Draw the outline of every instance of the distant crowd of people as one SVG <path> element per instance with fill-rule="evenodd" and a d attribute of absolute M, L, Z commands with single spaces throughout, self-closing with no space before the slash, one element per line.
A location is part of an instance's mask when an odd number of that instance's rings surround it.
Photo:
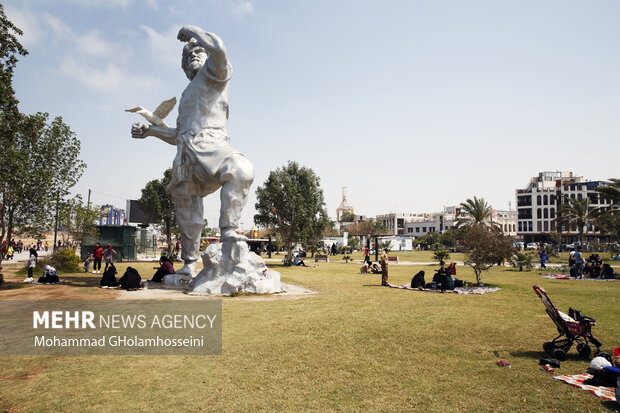
<path fill-rule="evenodd" d="M 610 264 L 604 263 L 600 255 L 596 253 L 591 254 L 589 258 L 585 259 L 584 258 L 581 247 L 570 251 L 568 262 L 571 277 L 582 278 L 585 276 L 591 278 L 595 278 L 612 279 L 616 277 L 616 274 Z"/>

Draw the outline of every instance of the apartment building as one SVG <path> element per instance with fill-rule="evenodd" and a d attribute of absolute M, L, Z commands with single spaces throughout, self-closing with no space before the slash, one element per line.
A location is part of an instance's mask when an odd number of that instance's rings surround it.
<path fill-rule="evenodd" d="M 611 201 L 601 198 L 595 188 L 605 183 L 601 181 L 589 181 L 580 176 L 574 176 L 572 172 L 561 171 L 540 172 L 538 176 L 531 178 L 526 188 L 516 190 L 517 214 L 517 235 L 523 237 L 525 243 L 534 242 L 546 242 L 551 240 L 550 233 L 561 233 L 563 242 L 571 242 L 576 241 L 579 232 L 578 228 L 558 228 L 556 222 L 563 204 L 568 202 L 568 199 L 582 199 L 588 196 L 592 208 L 611 206 Z M 591 240 L 600 236 L 591 225 L 584 229 L 587 240 Z"/>

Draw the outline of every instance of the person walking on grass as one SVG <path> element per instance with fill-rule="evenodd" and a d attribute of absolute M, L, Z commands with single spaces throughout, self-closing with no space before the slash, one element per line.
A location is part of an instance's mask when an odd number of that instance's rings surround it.
<path fill-rule="evenodd" d="M 388 281 L 388 263 L 389 259 L 388 257 L 389 249 L 385 248 L 381 254 L 380 256 L 380 260 L 382 276 L 382 280 L 381 285 L 384 286 L 389 286 Z"/>
<path fill-rule="evenodd" d="M 540 253 L 539 252 L 540 260 L 540 265 L 542 269 L 545 269 L 546 267 L 546 261 L 548 260 L 548 256 L 544 247 L 542 247 Z"/>
<path fill-rule="evenodd" d="M 30 247 L 29 251 L 28 268 L 28 277 L 25 281 L 32 282 L 33 280 L 33 273 L 35 268 L 37 264 L 38 255 L 35 249 Z"/>
<path fill-rule="evenodd" d="M 99 243 L 96 243 L 95 249 L 92 252 L 94 264 L 93 265 L 93 269 L 92 273 L 100 273 L 101 264 L 104 252 Z"/>
<path fill-rule="evenodd" d="M 113 248 L 111 244 L 110 245 L 109 243 L 107 248 L 104 252 L 105 264 L 104 272 L 107 270 L 109 265 L 113 264 L 113 259 L 114 257 L 117 253 Z"/>

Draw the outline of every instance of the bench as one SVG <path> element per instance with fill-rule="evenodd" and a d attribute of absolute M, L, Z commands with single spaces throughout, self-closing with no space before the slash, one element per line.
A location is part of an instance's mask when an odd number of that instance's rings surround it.
<path fill-rule="evenodd" d="M 315 262 L 318 262 L 320 260 L 325 260 L 325 262 L 329 262 L 329 259 L 327 255 L 324 255 L 318 254 L 314 256 Z"/>
<path fill-rule="evenodd" d="M 388 256 L 388 262 L 394 262 L 399 263 L 399 257 L 397 256 Z"/>

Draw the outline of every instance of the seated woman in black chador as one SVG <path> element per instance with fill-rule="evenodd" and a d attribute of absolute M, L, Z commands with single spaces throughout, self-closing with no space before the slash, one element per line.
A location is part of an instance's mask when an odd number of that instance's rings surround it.
<path fill-rule="evenodd" d="M 116 277 L 117 271 L 113 263 L 111 263 L 104 272 L 100 281 L 100 287 L 114 287 L 118 286 L 118 281 L 117 283 Z"/>
<path fill-rule="evenodd" d="M 166 256 L 160 256 L 160 267 L 152 267 L 157 270 L 154 275 L 150 281 L 155 282 L 162 282 L 164 277 L 169 274 L 173 274 L 175 271 L 173 265 L 170 261 Z"/>

